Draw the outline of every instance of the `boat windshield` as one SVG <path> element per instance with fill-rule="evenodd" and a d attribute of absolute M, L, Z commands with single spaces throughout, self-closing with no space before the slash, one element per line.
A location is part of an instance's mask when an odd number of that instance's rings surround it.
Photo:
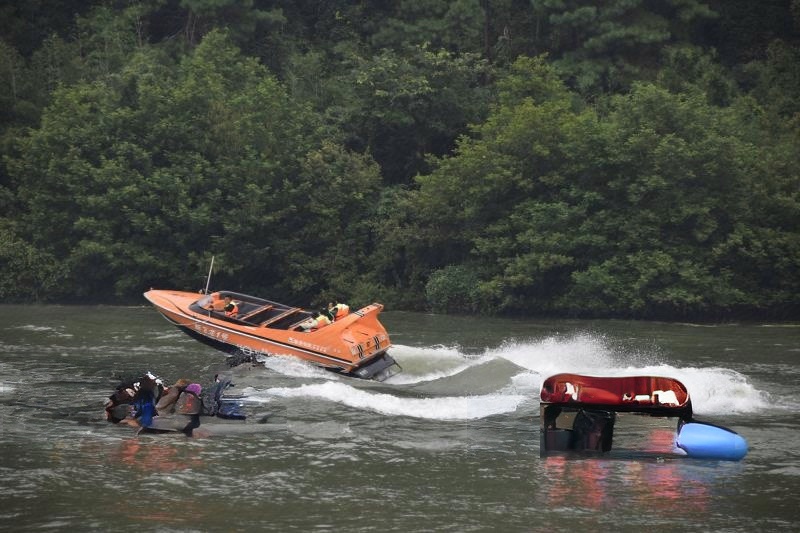
<path fill-rule="evenodd" d="M 205 296 L 201 298 L 197 301 L 195 303 L 201 307 L 205 308 L 209 308 L 210 305 L 212 300 L 212 296 L 210 295 L 205 295 Z"/>

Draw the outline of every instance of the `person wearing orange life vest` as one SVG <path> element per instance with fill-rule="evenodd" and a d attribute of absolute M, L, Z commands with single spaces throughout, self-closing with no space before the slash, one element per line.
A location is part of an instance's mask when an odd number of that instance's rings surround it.
<path fill-rule="evenodd" d="M 337 301 L 335 302 L 329 302 L 328 307 L 328 313 L 330 314 L 332 321 L 338 320 L 349 314 L 350 310 L 349 306 L 346 304 Z"/>
<path fill-rule="evenodd" d="M 225 296 L 224 300 L 225 304 L 224 308 L 225 315 L 229 317 L 236 317 L 239 312 L 238 303 L 233 300 L 230 296 Z"/>
<path fill-rule="evenodd" d="M 311 331 L 319 329 L 332 323 L 332 318 L 328 310 L 322 308 L 317 315 L 306 320 L 298 326 L 304 331 Z"/>
<path fill-rule="evenodd" d="M 321 309 L 319 313 L 315 318 L 316 324 L 316 329 L 318 329 L 331 324 L 333 320 L 331 315 L 329 311 L 325 309 Z"/>

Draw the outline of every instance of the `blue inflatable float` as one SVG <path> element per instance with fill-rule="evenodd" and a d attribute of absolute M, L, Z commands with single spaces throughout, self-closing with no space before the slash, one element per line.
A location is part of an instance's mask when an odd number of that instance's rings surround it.
<path fill-rule="evenodd" d="M 687 422 L 679 427 L 675 442 L 676 446 L 685 451 L 688 456 L 693 458 L 736 461 L 740 460 L 748 453 L 748 446 L 746 440 L 734 431 L 722 427 L 700 422 Z"/>

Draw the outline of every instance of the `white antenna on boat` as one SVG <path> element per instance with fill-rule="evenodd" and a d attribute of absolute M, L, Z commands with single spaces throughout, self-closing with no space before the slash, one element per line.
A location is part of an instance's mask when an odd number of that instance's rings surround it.
<path fill-rule="evenodd" d="M 211 276 L 213 268 L 214 260 L 214 256 L 212 256 L 212 258 L 208 275 L 207 280 L 207 281 L 204 293 L 208 295 L 209 289 Z"/>

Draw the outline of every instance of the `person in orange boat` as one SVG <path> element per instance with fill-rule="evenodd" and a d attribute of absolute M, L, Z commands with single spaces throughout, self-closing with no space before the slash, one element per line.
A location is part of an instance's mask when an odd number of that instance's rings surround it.
<path fill-rule="evenodd" d="M 336 301 L 328 303 L 328 312 L 330 315 L 332 321 L 338 320 L 349 314 L 350 310 L 349 305 Z"/>
<path fill-rule="evenodd" d="M 230 296 L 225 296 L 224 301 L 224 308 L 225 315 L 234 318 L 238 315 L 239 311 L 238 302 L 234 301 Z"/>
<path fill-rule="evenodd" d="M 299 328 L 305 331 L 311 331 L 316 330 L 331 324 L 332 321 L 330 312 L 326 309 L 321 309 L 317 315 L 306 320 L 299 325 Z"/>

